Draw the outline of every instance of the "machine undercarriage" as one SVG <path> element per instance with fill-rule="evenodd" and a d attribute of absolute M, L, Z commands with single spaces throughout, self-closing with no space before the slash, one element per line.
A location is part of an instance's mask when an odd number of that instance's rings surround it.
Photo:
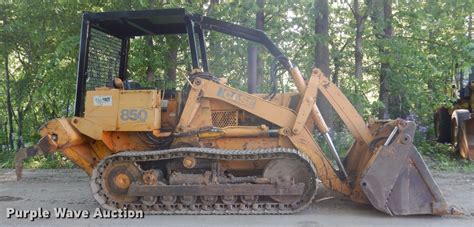
<path fill-rule="evenodd" d="M 174 149 L 142 152 L 125 152 L 111 156 L 104 160 L 95 168 L 91 177 L 91 186 L 95 198 L 105 208 L 112 209 L 123 208 L 144 210 L 148 213 L 157 214 L 288 214 L 303 209 L 310 203 L 316 192 L 316 173 L 314 168 L 304 155 L 295 150 L 278 148 L 272 149 L 250 150 L 231 150 L 183 147 Z"/>

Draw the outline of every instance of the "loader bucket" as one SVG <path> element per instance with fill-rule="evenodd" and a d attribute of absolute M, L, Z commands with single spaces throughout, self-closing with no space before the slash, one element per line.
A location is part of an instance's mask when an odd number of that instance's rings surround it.
<path fill-rule="evenodd" d="M 459 151 L 462 157 L 469 160 L 474 161 L 474 118 L 471 118 L 471 113 L 467 112 L 468 113 L 461 113 L 457 110 L 455 115 L 453 112 L 453 116 L 456 116 L 454 121 L 453 127 L 454 141 L 455 146 Z M 468 117 L 462 117 L 466 115 Z M 456 145 L 457 142 L 457 147 Z"/>
<path fill-rule="evenodd" d="M 420 154 L 412 143 L 416 125 L 412 122 L 407 122 L 400 120 L 392 133 L 394 137 L 389 137 L 383 146 L 380 146 L 369 161 L 365 171 L 362 173 L 360 184 L 364 193 L 375 208 L 390 215 L 409 215 L 432 214 L 439 215 L 452 213 L 438 186 L 431 175 Z"/>

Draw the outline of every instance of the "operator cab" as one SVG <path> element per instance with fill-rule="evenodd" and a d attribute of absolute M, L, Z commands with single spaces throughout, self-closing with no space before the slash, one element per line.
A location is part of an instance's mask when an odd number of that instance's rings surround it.
<path fill-rule="evenodd" d="M 293 67 L 288 59 L 262 31 L 237 25 L 195 14 L 189 14 L 183 9 L 165 9 L 134 11 L 124 11 L 93 13 L 83 13 L 80 46 L 77 75 L 75 111 L 75 117 L 84 116 L 85 93 L 98 87 L 114 87 L 115 77 L 120 78 L 122 89 L 143 89 L 150 86 L 143 86 L 130 80 L 127 70 L 130 50 L 130 40 L 136 37 L 152 35 L 185 35 L 188 40 L 192 74 L 200 73 L 202 77 L 213 77 L 209 73 L 204 35 L 204 30 L 214 31 L 263 45 L 274 58 L 275 64 L 281 64 L 283 69 L 289 70 Z M 159 86 L 166 96 L 174 94 L 174 89 L 167 90 L 168 87 L 155 84 L 154 88 Z M 272 96 L 274 93 L 276 80 L 272 79 Z"/>

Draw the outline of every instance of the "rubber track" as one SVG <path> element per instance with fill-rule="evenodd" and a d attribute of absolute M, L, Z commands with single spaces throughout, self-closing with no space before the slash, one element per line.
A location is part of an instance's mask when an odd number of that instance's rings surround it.
<path fill-rule="evenodd" d="M 196 215 L 215 214 L 219 215 L 238 214 L 248 215 L 259 214 L 289 214 L 301 211 L 307 207 L 312 201 L 316 193 L 316 189 L 317 185 L 316 181 L 317 177 L 316 171 L 314 166 L 307 156 L 296 150 L 285 148 L 262 149 L 256 150 L 230 150 L 207 148 L 201 148 L 192 147 L 188 148 L 179 148 L 166 150 L 123 152 L 104 158 L 94 169 L 91 176 L 90 184 L 92 191 L 94 197 L 101 206 L 106 209 L 112 210 L 121 208 L 143 210 L 145 214 L 159 214 L 170 215 L 177 214 Z M 186 157 L 191 155 L 196 158 L 205 158 L 219 160 L 253 160 L 287 158 L 297 158 L 305 164 L 311 177 L 309 181 L 309 188 L 300 201 L 291 205 L 272 202 L 259 202 L 249 205 L 242 203 L 238 199 L 235 204 L 229 205 L 221 203 L 217 203 L 213 205 L 206 205 L 198 203 L 199 199 L 195 205 L 189 206 L 180 204 L 178 199 L 176 204 L 168 205 L 159 204 L 159 202 L 153 206 L 147 206 L 139 202 L 131 203 L 118 203 L 110 199 L 102 189 L 103 180 L 101 179 L 102 173 L 106 166 L 116 161 L 129 161 L 136 165 L 137 162 L 163 160 Z"/>

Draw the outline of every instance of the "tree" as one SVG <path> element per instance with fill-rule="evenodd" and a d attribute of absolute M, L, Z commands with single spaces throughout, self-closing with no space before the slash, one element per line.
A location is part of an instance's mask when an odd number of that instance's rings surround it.
<path fill-rule="evenodd" d="M 6 96 L 7 112 L 8 116 L 7 120 L 8 124 L 8 144 L 10 149 L 14 149 L 14 141 L 13 116 L 13 110 L 11 97 L 10 88 L 10 74 L 9 72 L 8 53 L 6 53 L 4 58 L 5 68 L 5 84 Z"/>
<path fill-rule="evenodd" d="M 148 59 L 146 73 L 146 78 L 147 82 L 154 82 L 156 79 L 155 74 L 154 59 L 154 55 L 153 50 L 155 49 L 153 41 L 153 36 L 149 35 L 151 36 L 148 36 L 144 37 L 146 45 L 148 49 L 147 54 Z M 149 0 L 148 3 L 148 9 L 155 9 L 157 5 L 155 4 L 157 4 L 156 0 Z"/>
<path fill-rule="evenodd" d="M 166 42 L 168 46 L 168 50 L 166 56 L 165 55 L 167 65 L 166 66 L 166 79 L 170 81 L 176 81 L 177 70 L 178 64 L 177 65 L 178 56 L 179 44 L 181 40 L 173 36 L 169 36 L 167 37 L 166 38 Z M 173 88 L 175 87 L 175 84 L 172 84 Z"/>
<path fill-rule="evenodd" d="M 314 49 L 315 51 L 314 65 L 322 71 L 326 76 L 330 77 L 329 56 L 329 49 L 328 45 L 329 33 L 329 9 L 327 0 L 315 0 L 316 19 L 315 28 L 315 33 L 317 38 L 317 42 Z M 329 128 L 333 127 L 333 111 L 330 104 L 326 98 L 322 95 L 318 95 L 317 102 L 319 109 Z"/>
<path fill-rule="evenodd" d="M 255 44 L 249 41 L 248 48 L 248 64 L 247 68 L 248 80 L 248 93 L 257 93 L 257 88 L 261 85 L 263 81 L 263 77 L 262 62 L 259 56 L 259 47 Z M 264 14 L 263 10 L 265 2 L 265 0 L 256 0 L 257 6 L 258 6 L 258 10 L 256 14 L 256 29 L 264 31 Z"/>
<path fill-rule="evenodd" d="M 392 10 L 391 0 L 384 0 L 382 1 L 377 1 L 371 2 L 371 7 L 374 9 L 371 17 L 374 29 L 376 33 L 376 37 L 379 41 L 377 46 L 379 54 L 380 63 L 379 70 L 379 92 L 378 99 L 382 104 L 378 112 L 378 118 L 382 119 L 386 119 L 390 118 L 389 107 L 390 106 L 389 99 L 389 82 L 391 74 L 391 68 L 390 63 L 388 59 L 389 51 L 385 44 L 385 40 L 391 39 L 393 34 L 393 29 L 391 24 Z"/>
<path fill-rule="evenodd" d="M 3 15 L 0 19 L 2 23 L 2 32 L 0 36 L 2 41 L 1 43 L 2 51 L 0 52 L 2 55 L 4 60 L 5 82 L 5 88 L 4 86 L 5 94 L 5 98 L 7 117 L 7 126 L 5 130 L 7 133 L 7 143 L 8 149 L 13 150 L 14 148 L 14 134 L 13 109 L 11 93 L 11 83 L 9 61 L 9 56 L 11 49 L 9 41 L 13 37 L 7 31 L 6 27 L 7 27 L 9 22 L 9 18 L 7 18 L 11 16 L 11 7 L 4 7 L 0 11 Z"/>
<path fill-rule="evenodd" d="M 356 25 L 355 39 L 354 62 L 354 75 L 358 80 L 362 79 L 363 67 L 363 37 L 365 26 L 365 21 L 368 16 L 369 12 L 369 8 L 364 11 L 366 12 L 362 13 L 361 14 L 361 9 L 359 0 L 353 0 L 353 5 L 351 9 L 353 15 L 355 19 Z"/>
<path fill-rule="evenodd" d="M 392 74 L 391 65 L 390 61 L 382 60 L 380 66 L 380 80 L 379 101 L 384 102 L 384 107 L 379 113 L 379 118 L 384 119 L 390 118 L 390 114 L 388 110 L 390 105 L 389 98 L 394 96 L 389 94 L 390 87 L 389 78 Z M 383 3 L 383 36 L 380 37 L 388 41 L 384 42 L 389 42 L 388 40 L 392 39 L 393 34 L 392 19 L 392 0 L 384 0 Z M 389 48 L 382 47 L 379 49 L 382 59 L 387 59 L 390 54 Z M 394 106 L 399 106 L 398 104 Z"/>

